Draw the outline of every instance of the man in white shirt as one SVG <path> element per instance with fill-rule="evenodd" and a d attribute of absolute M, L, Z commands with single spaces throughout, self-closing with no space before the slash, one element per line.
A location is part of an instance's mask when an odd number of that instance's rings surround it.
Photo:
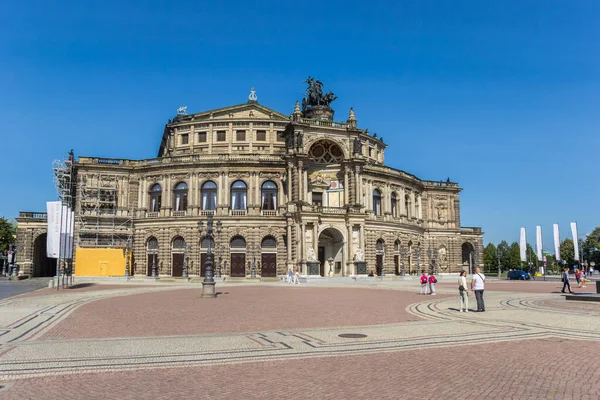
<path fill-rule="evenodd" d="M 475 273 L 473 276 L 471 284 L 471 289 L 475 294 L 477 305 L 477 312 L 485 312 L 485 306 L 483 296 L 484 291 L 485 275 L 481 273 L 480 268 L 476 268 Z"/>

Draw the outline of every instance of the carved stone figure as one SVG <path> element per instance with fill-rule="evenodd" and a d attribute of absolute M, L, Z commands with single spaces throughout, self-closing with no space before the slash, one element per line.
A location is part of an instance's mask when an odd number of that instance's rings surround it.
<path fill-rule="evenodd" d="M 307 261 L 312 262 L 318 261 L 314 250 L 312 247 L 309 247 L 307 253 Z"/>
<path fill-rule="evenodd" d="M 354 139 L 353 148 L 353 153 L 356 154 L 362 154 L 362 147 L 363 145 L 361 140 L 357 137 Z"/>
<path fill-rule="evenodd" d="M 356 261 L 364 261 L 364 255 L 361 248 L 357 248 L 355 252 L 354 259 Z"/>
<path fill-rule="evenodd" d="M 298 132 L 296 138 L 296 147 L 299 149 L 303 147 L 303 134 L 302 132 Z"/>

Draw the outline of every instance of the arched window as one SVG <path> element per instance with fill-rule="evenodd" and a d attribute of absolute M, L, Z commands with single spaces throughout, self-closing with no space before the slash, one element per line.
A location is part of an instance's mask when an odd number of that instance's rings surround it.
<path fill-rule="evenodd" d="M 333 142 L 326 140 L 319 140 L 310 147 L 309 154 L 310 159 L 314 162 L 323 163 L 338 163 L 342 162 L 344 158 L 344 154 L 340 147 Z"/>
<path fill-rule="evenodd" d="M 277 210 L 277 185 L 271 181 L 267 181 L 262 184 L 261 191 L 262 196 L 261 198 L 262 210 Z"/>
<path fill-rule="evenodd" d="M 158 250 L 158 245 L 159 247 L 158 240 L 154 237 L 152 237 L 148 239 L 147 244 L 147 251 L 150 252 L 157 252 Z"/>
<path fill-rule="evenodd" d="M 231 187 L 231 210 L 247 210 L 247 186 L 245 182 L 238 180 L 233 183 Z"/>
<path fill-rule="evenodd" d="M 272 236 L 267 236 L 265 237 L 264 237 L 261 243 L 261 248 L 264 249 L 275 249 L 276 247 L 276 239 Z"/>
<path fill-rule="evenodd" d="M 378 239 L 376 243 L 376 252 L 379 253 L 383 253 L 384 249 L 384 243 L 382 239 Z"/>
<path fill-rule="evenodd" d="M 400 241 L 398 240 L 397 239 L 394 243 L 394 252 L 398 253 L 400 250 Z"/>
<path fill-rule="evenodd" d="M 186 183 L 180 182 L 175 186 L 174 193 L 174 211 L 185 211 L 187 208 L 188 191 L 188 187 Z"/>
<path fill-rule="evenodd" d="M 177 237 L 173 239 L 172 246 L 172 248 L 174 251 L 179 250 L 184 250 L 186 246 L 185 241 L 181 236 L 177 236 Z"/>
<path fill-rule="evenodd" d="M 374 191 L 373 189 L 373 211 L 375 215 L 382 215 L 381 202 L 381 194 L 379 190 L 375 189 Z"/>
<path fill-rule="evenodd" d="M 151 188 L 149 193 L 150 195 L 150 212 L 159 212 L 161 207 L 162 189 L 160 185 L 161 184 L 154 184 Z"/>
<path fill-rule="evenodd" d="M 410 202 L 410 198 L 408 194 L 406 195 L 405 196 L 405 209 L 407 218 L 410 218 L 412 213 L 410 211 L 410 206 L 411 206 Z"/>
<path fill-rule="evenodd" d="M 201 244 L 201 248 L 204 249 L 208 249 L 210 246 L 211 250 L 215 248 L 215 244 L 214 239 L 207 236 L 206 236 L 202 239 Z"/>
<path fill-rule="evenodd" d="M 245 249 L 246 247 L 246 243 L 245 239 L 241 236 L 235 236 L 231 239 L 230 244 L 230 248 L 235 249 Z"/>
<path fill-rule="evenodd" d="M 216 210 L 217 186 L 213 181 L 207 181 L 202 185 L 201 190 L 202 206 L 202 210 Z"/>
<path fill-rule="evenodd" d="M 397 212 L 397 197 L 395 193 L 393 191 L 391 194 L 391 212 L 393 217 L 398 217 Z"/>

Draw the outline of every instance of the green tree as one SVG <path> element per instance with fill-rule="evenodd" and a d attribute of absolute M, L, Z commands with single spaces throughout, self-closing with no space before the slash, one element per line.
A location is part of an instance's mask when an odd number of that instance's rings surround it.
<path fill-rule="evenodd" d="M 515 242 L 513 242 L 510 246 L 508 251 L 509 255 L 509 268 L 512 269 L 521 269 L 520 247 L 519 243 Z"/>
<path fill-rule="evenodd" d="M 506 271 L 510 268 L 509 247 L 508 243 L 504 240 L 498 245 L 497 249 L 499 253 L 500 258 L 500 262 L 502 271 Z"/>
<path fill-rule="evenodd" d="M 493 243 L 489 243 L 484 249 L 483 255 L 484 269 L 485 273 L 496 273 L 498 268 L 497 248 Z"/>
<path fill-rule="evenodd" d="M 577 262 L 574 258 L 574 243 L 572 239 L 566 237 L 561 243 L 560 247 L 560 251 L 561 259 L 565 261 L 565 266 L 571 267 Z"/>
<path fill-rule="evenodd" d="M 14 242 L 14 236 L 16 233 L 16 226 L 4 218 L 0 216 L 0 251 L 5 252 L 8 248 L 8 246 Z"/>
<path fill-rule="evenodd" d="M 586 261 L 595 263 L 596 269 L 600 264 L 600 227 L 596 227 L 590 234 L 586 235 L 586 239 L 583 244 L 583 256 Z"/>

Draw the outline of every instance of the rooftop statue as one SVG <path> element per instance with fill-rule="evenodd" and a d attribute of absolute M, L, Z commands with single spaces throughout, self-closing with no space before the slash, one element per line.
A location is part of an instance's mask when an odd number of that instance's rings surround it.
<path fill-rule="evenodd" d="M 306 95 L 302 102 L 302 112 L 306 111 L 308 107 L 317 106 L 329 106 L 338 97 L 331 92 L 324 94 L 323 91 L 323 83 L 309 76 L 304 83 L 308 84 L 308 87 L 306 91 Z"/>

